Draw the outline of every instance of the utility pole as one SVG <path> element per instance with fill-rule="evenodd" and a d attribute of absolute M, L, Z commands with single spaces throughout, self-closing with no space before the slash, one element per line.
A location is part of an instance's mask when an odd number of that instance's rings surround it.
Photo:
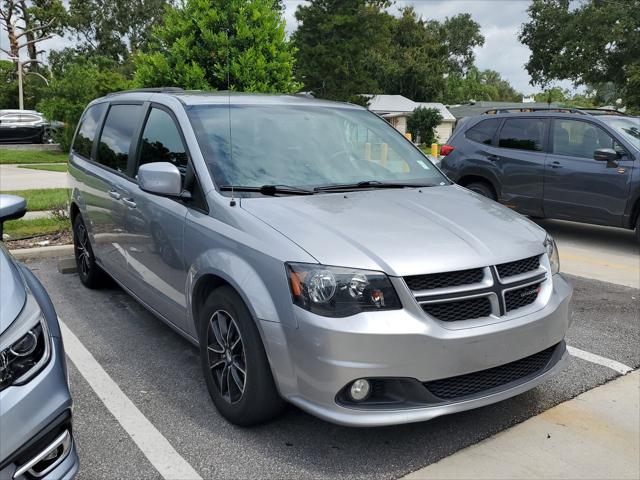
<path fill-rule="evenodd" d="M 23 86 L 23 78 L 22 63 L 19 58 L 20 57 L 16 57 L 17 66 L 18 70 L 18 81 L 19 103 L 19 108 L 20 110 L 24 110 Z"/>

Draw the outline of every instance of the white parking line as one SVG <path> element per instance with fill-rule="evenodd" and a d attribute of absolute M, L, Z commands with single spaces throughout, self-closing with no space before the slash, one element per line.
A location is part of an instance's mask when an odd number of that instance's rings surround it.
<path fill-rule="evenodd" d="M 591 353 L 571 346 L 567 346 L 567 349 L 570 355 L 599 365 L 607 367 L 623 375 L 627 374 L 633 370 L 633 368 L 614 360 Z"/>
<path fill-rule="evenodd" d="M 59 320 L 64 342 L 65 350 L 67 355 L 107 408 L 129 435 L 157 471 L 167 480 L 184 480 L 188 479 L 201 480 L 200 476 L 190 464 L 175 450 L 169 442 L 140 411 L 118 386 L 62 320 Z"/>

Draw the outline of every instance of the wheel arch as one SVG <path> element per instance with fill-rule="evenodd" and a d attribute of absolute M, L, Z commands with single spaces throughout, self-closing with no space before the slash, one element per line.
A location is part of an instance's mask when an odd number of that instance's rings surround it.
<path fill-rule="evenodd" d="M 499 191 L 494 182 L 490 179 L 485 176 L 472 173 L 468 174 L 465 174 L 461 176 L 457 183 L 462 186 L 465 187 L 472 183 L 478 182 L 483 183 L 487 185 L 491 188 L 498 199 L 500 198 Z"/>

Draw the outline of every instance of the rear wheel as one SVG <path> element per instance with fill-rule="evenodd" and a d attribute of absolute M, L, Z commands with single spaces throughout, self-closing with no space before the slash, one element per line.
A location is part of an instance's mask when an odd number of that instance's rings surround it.
<path fill-rule="evenodd" d="M 636 237 L 637 240 L 640 244 L 640 213 L 636 221 L 636 225 L 635 229 Z"/>
<path fill-rule="evenodd" d="M 103 285 L 106 277 L 105 273 L 96 263 L 86 227 L 79 213 L 74 220 L 73 225 L 73 233 L 74 251 L 78 274 L 81 281 L 85 286 L 92 289 L 97 288 Z"/>
<path fill-rule="evenodd" d="M 489 184 L 482 182 L 472 182 L 465 186 L 468 189 L 493 200 L 497 200 L 497 197 L 493 189 Z"/>
<path fill-rule="evenodd" d="M 265 422 L 275 417 L 283 410 L 285 403 L 278 393 L 258 330 L 250 313 L 239 295 L 230 287 L 224 286 L 215 290 L 205 302 L 200 315 L 200 329 L 199 333 L 201 365 L 209 393 L 218 411 L 229 421 L 237 425 L 248 426 Z"/>

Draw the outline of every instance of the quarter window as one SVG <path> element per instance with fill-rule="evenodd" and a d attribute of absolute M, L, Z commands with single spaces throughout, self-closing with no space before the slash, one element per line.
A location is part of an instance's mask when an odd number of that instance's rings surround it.
<path fill-rule="evenodd" d="M 97 128 L 100 120 L 106 107 L 105 103 L 94 105 L 88 108 L 83 117 L 72 148 L 75 153 L 86 158 L 91 158 L 92 147 L 96 133 Z"/>
<path fill-rule="evenodd" d="M 588 122 L 573 120 L 568 120 L 561 119 L 553 121 L 553 153 L 557 155 L 563 155 L 581 157 L 592 159 L 595 150 L 603 148 L 616 149 L 622 149 L 616 143 L 612 137 L 599 127 Z"/>
<path fill-rule="evenodd" d="M 148 117 L 143 133 L 140 148 L 140 156 L 139 165 L 155 162 L 168 162 L 174 164 L 184 175 L 187 165 L 187 153 L 178 129 L 171 116 L 166 112 L 160 109 L 152 108 Z"/>
<path fill-rule="evenodd" d="M 467 139 L 480 143 L 488 145 L 492 145 L 492 141 L 499 124 L 499 119 L 491 119 L 487 120 L 484 120 L 478 123 L 467 131 L 465 135 Z"/>
<path fill-rule="evenodd" d="M 128 161 L 129 151 L 134 131 L 137 125 L 142 109 L 142 105 L 112 105 L 107 115 L 100 139 L 98 150 L 98 162 L 121 173 L 126 173 Z"/>
<path fill-rule="evenodd" d="M 542 151 L 544 142 L 545 122 L 543 119 L 525 119 L 519 118 L 517 119 L 507 119 L 504 124 L 500 132 L 499 139 L 499 147 L 532 151 Z"/>

